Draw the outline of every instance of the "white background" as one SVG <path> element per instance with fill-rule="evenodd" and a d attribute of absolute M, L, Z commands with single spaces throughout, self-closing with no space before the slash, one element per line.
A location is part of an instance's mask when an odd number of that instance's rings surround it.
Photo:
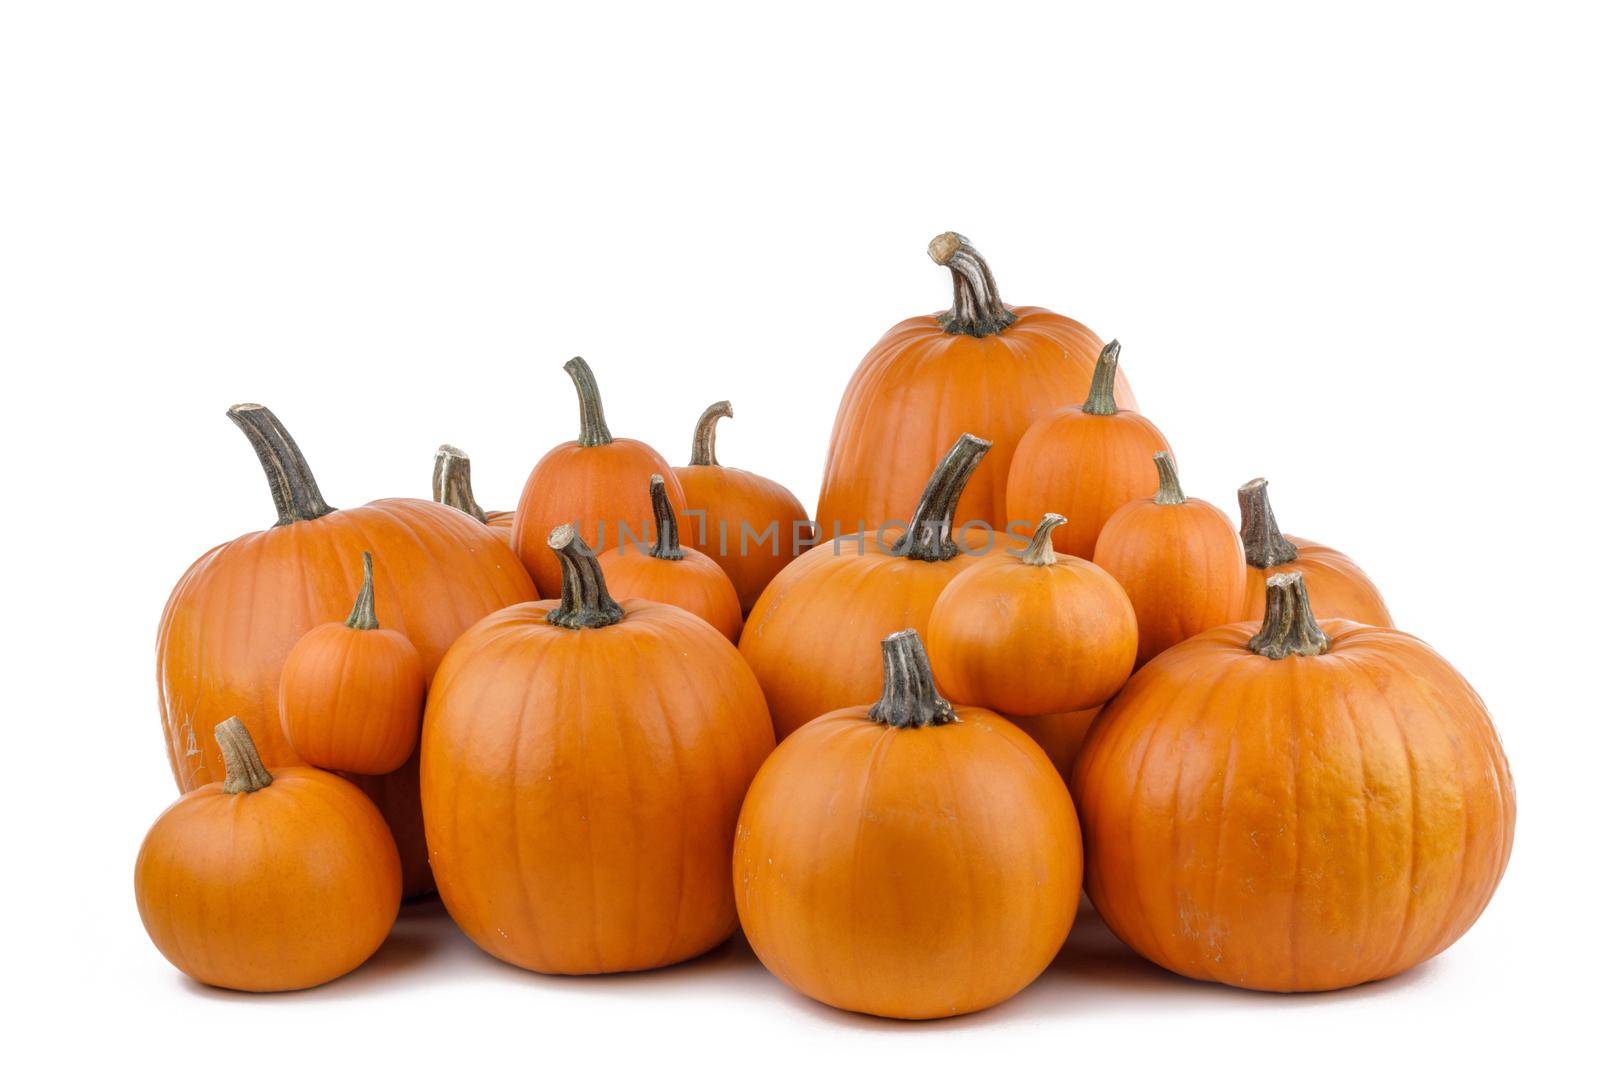
<path fill-rule="evenodd" d="M 1593 1012 L 1595 747 L 1592 402 L 1596 384 L 1595 25 L 1581 5 L 1194 5 L 826 4 L 785 6 L 444 4 L 8 3 L 0 27 L 0 343 L 6 447 L 4 789 L 7 1042 L 197 1061 L 572 1062 L 616 1054 L 756 1062 L 914 1055 L 929 1063 L 1028 1055 L 1052 1061 L 1332 1062 L 1521 1051 L 1580 1036 Z M 813 1006 L 769 977 L 741 943 L 660 973 L 595 980 L 545 979 L 492 962 L 455 933 L 437 905 L 407 910 L 390 946 L 355 976 L 306 994 L 255 998 L 200 989 L 173 971 L 146 941 L 133 905 L 130 869 L 144 830 L 174 795 L 155 712 L 151 648 L 165 594 L 197 553 L 273 517 L 255 458 L 222 412 L 239 400 L 269 403 L 300 439 L 332 504 L 427 492 L 433 447 L 447 440 L 470 451 L 483 504 L 509 508 L 534 460 L 574 430 L 575 402 L 560 363 L 583 353 L 597 370 L 613 429 L 686 462 L 692 420 L 710 400 L 732 399 L 721 459 L 777 477 L 813 505 L 835 403 L 860 355 L 900 317 L 945 307 L 949 281 L 922 249 L 949 227 L 971 236 L 1011 302 L 1042 303 L 1119 339 L 1143 407 L 1176 446 L 1188 491 L 1232 510 L 1235 486 L 1265 474 L 1285 529 L 1344 548 L 1379 581 L 1401 626 L 1429 640 L 1477 685 L 1497 719 L 1519 788 L 1518 842 L 1498 898 L 1461 943 L 1404 978 L 1339 994 L 1282 998 L 1175 979 L 1129 955 L 1088 915 L 1046 977 L 1004 1007 L 947 1024 L 893 1025 Z"/>

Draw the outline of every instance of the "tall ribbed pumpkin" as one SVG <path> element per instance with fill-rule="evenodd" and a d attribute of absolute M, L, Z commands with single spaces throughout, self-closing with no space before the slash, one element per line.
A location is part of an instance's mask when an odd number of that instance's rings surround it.
<path fill-rule="evenodd" d="M 915 316 L 893 326 L 865 357 L 847 386 L 838 410 L 823 477 L 817 517 L 820 539 L 908 520 L 922 487 L 921 479 L 957 435 L 968 431 L 994 443 L 987 463 L 975 475 L 955 520 L 958 525 L 979 519 L 998 529 L 1007 519 L 1006 484 L 1013 451 L 1026 429 L 1046 412 L 1085 401 L 1102 343 L 1092 331 L 1078 322 L 1039 307 L 1002 304 L 990 268 L 965 237 L 946 232 L 933 239 L 927 251 L 934 262 L 951 270 L 954 301 L 948 312 Z M 1119 377 L 1116 396 L 1121 408 L 1138 408 L 1127 382 Z"/>

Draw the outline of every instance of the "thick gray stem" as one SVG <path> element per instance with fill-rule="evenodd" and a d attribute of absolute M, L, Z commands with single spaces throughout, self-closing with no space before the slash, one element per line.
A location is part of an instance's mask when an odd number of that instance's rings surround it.
<path fill-rule="evenodd" d="M 882 641 L 884 676 L 882 695 L 869 711 L 870 720 L 896 728 L 908 728 L 942 725 L 958 721 L 951 705 L 937 692 L 926 651 L 915 629 L 907 629 L 890 635 Z"/>
<path fill-rule="evenodd" d="M 214 728 L 214 736 L 220 748 L 224 763 L 225 773 L 222 791 L 229 794 L 250 793 L 270 785 L 274 779 L 264 766 L 247 728 L 236 715 L 220 723 Z"/>
<path fill-rule="evenodd" d="M 1064 516 L 1054 513 L 1047 513 L 1040 520 L 1022 557 L 1022 561 L 1026 564 L 1036 566 L 1049 566 L 1054 564 L 1057 558 L 1053 549 L 1052 536 L 1054 530 L 1068 521 Z"/>
<path fill-rule="evenodd" d="M 718 466 L 715 450 L 717 422 L 723 418 L 732 418 L 733 410 L 729 401 L 724 400 L 713 403 L 701 415 L 695 426 L 690 461 L 691 466 Z"/>
<path fill-rule="evenodd" d="M 1267 493 L 1267 481 L 1263 478 L 1255 478 L 1239 488 L 1238 497 L 1241 514 L 1241 535 L 1248 565 L 1260 569 L 1266 569 L 1294 561 L 1298 556 L 1298 549 L 1280 533 Z"/>
<path fill-rule="evenodd" d="M 325 502 L 314 477 L 301 451 L 280 421 L 264 406 L 257 404 L 239 404 L 230 408 L 226 414 L 247 436 L 266 474 L 278 516 L 275 525 L 282 526 L 301 521 L 319 518 L 335 510 Z"/>
<path fill-rule="evenodd" d="M 619 622 L 623 617 L 623 610 L 609 594 L 597 557 L 570 523 L 557 527 L 550 535 L 546 544 L 558 554 L 562 569 L 562 592 L 560 605 L 548 613 L 547 620 L 552 624 L 569 629 L 599 628 Z"/>
<path fill-rule="evenodd" d="M 1115 338 L 1106 343 L 1098 357 L 1089 392 L 1082 409 L 1087 414 L 1106 416 L 1116 414 L 1118 410 L 1114 394 L 1117 371 L 1120 355 L 1120 344 Z"/>
<path fill-rule="evenodd" d="M 649 488 L 656 531 L 656 539 L 650 553 L 652 557 L 670 561 L 682 560 L 684 556 L 680 542 L 678 523 L 665 487 L 664 476 L 654 473 L 650 479 Z"/>
<path fill-rule="evenodd" d="M 482 522 L 487 522 L 486 513 L 476 502 L 472 487 L 470 459 L 464 451 L 451 445 L 440 445 L 436 453 L 432 487 L 433 499 L 463 512 Z"/>
<path fill-rule="evenodd" d="M 1186 499 L 1180 485 L 1176 468 L 1170 453 L 1164 450 L 1154 453 L 1154 462 L 1158 472 L 1159 485 L 1154 497 L 1154 503 L 1164 505 L 1177 505 L 1185 503 Z"/>
<path fill-rule="evenodd" d="M 963 434 L 940 461 L 925 487 L 907 530 L 892 547 L 893 552 L 919 561 L 936 562 L 954 558 L 960 550 L 953 537 L 954 516 L 962 493 L 974 470 L 991 446 L 991 442 L 969 434 Z"/>
<path fill-rule="evenodd" d="M 611 443 L 613 439 L 606 422 L 598 386 L 591 369 L 582 357 L 575 357 L 564 364 L 563 368 L 571 378 L 577 391 L 580 405 L 580 431 L 576 441 L 583 447 L 592 447 Z"/>
<path fill-rule="evenodd" d="M 1280 660 L 1292 656 L 1319 656 L 1328 650 L 1328 639 L 1317 623 L 1300 572 L 1290 571 L 1271 576 L 1267 579 L 1265 616 L 1261 630 L 1249 640 L 1248 646 L 1251 651 L 1274 660 Z"/>
<path fill-rule="evenodd" d="M 951 270 L 953 285 L 952 309 L 938 318 L 947 333 L 981 337 L 1002 332 L 1016 320 L 1016 316 L 1000 299 L 993 275 L 984 259 L 964 236 L 953 232 L 945 232 L 931 240 L 927 252 L 934 262 Z"/>

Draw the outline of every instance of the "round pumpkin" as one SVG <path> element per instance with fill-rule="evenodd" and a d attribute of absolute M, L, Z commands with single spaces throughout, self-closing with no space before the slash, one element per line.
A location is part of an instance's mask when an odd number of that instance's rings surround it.
<path fill-rule="evenodd" d="M 326 623 L 305 633 L 291 650 L 285 662 L 279 690 L 280 720 L 286 738 L 302 760 L 321 768 L 373 775 L 399 770 L 416 746 L 424 699 L 425 683 L 421 657 L 403 633 L 379 627 L 374 604 L 372 554 L 362 553 L 363 582 L 351 613 L 344 623 Z"/>
<path fill-rule="evenodd" d="M 1342 618 L 1371 625 L 1389 627 L 1394 623 L 1378 588 L 1359 566 L 1344 553 L 1303 538 L 1281 534 L 1267 494 L 1267 480 L 1258 477 L 1238 489 L 1241 518 L 1240 534 L 1246 558 L 1246 592 L 1238 621 L 1259 620 L 1265 609 L 1267 580 L 1276 574 L 1294 571 L 1300 573 L 1322 619 Z"/>
<path fill-rule="evenodd" d="M 1006 484 L 1011 519 L 1031 521 L 1034 516 L 1048 512 L 1063 514 L 1069 521 L 1055 531 L 1055 548 L 1087 560 L 1092 557 L 1099 532 L 1114 511 L 1129 501 L 1154 494 L 1159 484 L 1149 456 L 1171 449 L 1161 432 L 1140 413 L 1119 407 L 1112 390 L 1121 347 L 1114 339 L 1102 349 L 1088 399 L 1079 407 L 1060 408 L 1031 425 L 1017 445 Z"/>
<path fill-rule="evenodd" d="M 443 902 L 456 923 L 485 951 L 514 965 L 546 973 L 608 973 L 660 967 L 703 953 L 731 935 L 736 924 L 729 871 L 737 811 L 752 778 L 774 743 L 761 688 L 732 645 L 710 625 L 675 606 L 611 598 L 597 559 L 573 527 L 564 525 L 548 539 L 563 568 L 562 600 L 517 605 L 486 618 L 455 643 L 435 679 L 424 718 L 421 765 L 423 808 L 433 867 Z"/>
<path fill-rule="evenodd" d="M 875 704 L 833 711 L 803 726 L 781 744 L 756 777 L 740 814 L 732 868 L 739 918 L 752 948 L 767 969 L 799 992 L 836 1008 L 894 1018 L 940 1018 L 984 1009 L 1007 999 L 1032 982 L 1058 953 L 1076 916 L 1082 871 L 1081 841 L 1071 799 L 1046 755 L 1017 728 L 990 710 L 952 705 L 939 695 L 915 630 L 884 638 L 882 695 Z"/>
<path fill-rule="evenodd" d="M 738 645 L 764 690 L 780 740 L 804 723 L 833 709 L 870 703 L 881 684 L 881 669 L 875 649 L 883 634 L 907 628 L 926 628 L 934 603 L 952 579 L 998 545 L 992 530 L 955 530 L 952 523 L 963 490 L 990 443 L 964 433 L 937 464 L 910 523 L 816 545 L 784 569 L 765 590 L 747 620 Z"/>
<path fill-rule="evenodd" d="M 339 511 L 326 504 L 305 458 L 282 424 L 263 406 L 245 403 L 229 410 L 229 417 L 247 434 L 265 470 L 279 518 L 270 530 L 246 534 L 207 552 L 189 568 L 168 599 L 157 634 L 158 699 L 172 770 L 181 791 L 221 779 L 223 761 L 211 734 L 219 722 L 236 715 L 245 723 L 269 767 L 301 763 L 280 727 L 278 690 L 284 662 L 298 638 L 317 625 L 345 618 L 360 586 L 346 562 L 369 550 L 386 562 L 375 594 L 392 607 L 391 625 L 413 643 L 430 678 L 450 644 L 469 626 L 496 609 L 536 597 L 533 582 L 504 543 L 482 525 L 450 507 L 422 500 L 390 499 Z M 382 790 L 385 817 L 390 818 L 409 873 L 407 895 L 429 891 L 424 842 L 404 829 L 414 823 L 415 793 Z"/>
<path fill-rule="evenodd" d="M 1080 805 L 1087 848 L 1088 893 L 1111 930 L 1143 956 L 1182 975 L 1261 991 L 1334 990 L 1395 975 L 1441 952 L 1465 932 L 1486 906 L 1510 857 L 1515 814 L 1514 789 L 1500 741 L 1480 698 L 1457 672 L 1425 643 L 1398 631 L 1341 620 L 1316 621 L 1301 576 L 1292 571 L 1269 578 L 1265 622 L 1217 627 L 1171 648 L 1140 670 L 1098 718 L 1075 765 L 1073 793 Z"/>
<path fill-rule="evenodd" d="M 664 479 L 659 475 L 650 476 L 649 493 L 653 508 L 656 540 L 649 548 L 625 543 L 598 556 L 609 587 L 616 597 L 649 600 L 677 606 L 709 623 L 731 641 L 737 641 L 743 620 L 737 593 L 728 575 L 707 554 L 681 546 L 677 519 L 666 492 Z"/>
<path fill-rule="evenodd" d="M 432 481 L 432 495 L 435 502 L 446 504 L 482 522 L 509 544 L 511 527 L 515 516 L 515 511 L 486 511 L 476 501 L 472 486 L 470 458 L 464 451 L 446 443 L 437 448 Z"/>
<path fill-rule="evenodd" d="M 1098 707 L 1117 692 L 1132 672 L 1139 635 L 1133 607 L 1120 585 L 1098 565 L 1076 557 L 1055 555 L 1051 543 L 1052 532 L 1066 519 L 1049 513 L 1038 524 L 1025 551 L 992 553 L 949 581 L 930 612 L 928 650 L 942 690 L 959 703 L 988 707 L 1010 716 L 1043 716 Z"/>
<path fill-rule="evenodd" d="M 1047 755 L 1064 782 L 1070 782 L 1072 767 L 1101 706 L 1084 710 L 1046 715 L 1006 717 L 1010 721 L 1035 741 Z"/>
<path fill-rule="evenodd" d="M 817 515 L 820 538 L 827 539 L 906 521 L 918 499 L 922 477 L 956 435 L 971 431 L 994 443 L 986 468 L 976 474 L 955 520 L 960 525 L 977 519 L 997 528 L 1010 516 L 1030 513 L 1007 504 L 1007 475 L 1017 443 L 1032 423 L 1057 407 L 1084 402 L 1102 342 L 1084 325 L 1040 307 L 1010 307 L 1000 300 L 990 268 L 966 238 L 951 232 L 934 237 L 927 250 L 934 262 L 949 269 L 954 287 L 954 303 L 948 312 L 911 317 L 890 329 L 864 358 L 846 388 L 837 413 L 825 467 Z M 1137 408 L 1131 389 L 1119 379 L 1116 392 L 1124 408 Z"/>
<path fill-rule="evenodd" d="M 686 506 L 682 488 L 665 459 L 651 447 L 637 440 L 613 437 L 606 422 L 597 383 L 583 358 L 573 358 L 563 366 L 576 387 L 580 411 L 580 431 L 577 439 L 554 447 L 541 459 L 527 478 L 513 522 L 509 541 L 540 589 L 548 592 L 560 588 L 562 570 L 545 543 L 549 531 L 558 525 L 575 524 L 586 541 L 601 551 L 623 544 L 628 538 L 650 537 L 651 512 L 638 490 L 654 475 L 662 475 L 673 507 L 681 512 Z"/>
<path fill-rule="evenodd" d="M 717 420 L 733 416 L 730 402 L 720 401 L 709 406 L 696 423 L 689 466 L 672 468 L 683 488 L 687 506 L 683 539 L 689 546 L 703 550 L 727 573 L 739 595 L 741 612 L 748 612 L 769 582 L 815 538 L 807 513 L 796 497 L 779 483 L 751 472 L 719 465 L 715 452 Z"/>
<path fill-rule="evenodd" d="M 1185 497 L 1169 452 L 1159 451 L 1153 457 L 1159 485 L 1153 496 L 1128 502 L 1112 514 L 1101 531 L 1093 553 L 1094 562 L 1114 577 L 1127 593 L 1138 621 L 1138 662 L 1140 666 L 1169 647 L 1206 629 L 1238 620 L 1246 595 L 1246 567 L 1243 547 L 1226 514 L 1206 501 Z"/>
<path fill-rule="evenodd" d="M 397 916 L 401 893 L 400 860 L 379 810 L 354 786 L 335 775 L 301 765 L 267 771 L 242 721 L 233 717 L 217 725 L 213 734 L 225 764 L 225 778 L 186 793 L 160 816 L 144 840 L 135 865 L 135 895 L 141 919 L 154 944 L 175 967 L 197 981 L 218 987 L 255 992 L 296 990 L 326 983 L 358 967 L 382 945 Z"/>

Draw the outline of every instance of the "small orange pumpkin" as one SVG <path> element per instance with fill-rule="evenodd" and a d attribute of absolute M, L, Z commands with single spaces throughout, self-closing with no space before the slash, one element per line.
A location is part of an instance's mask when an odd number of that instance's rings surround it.
<path fill-rule="evenodd" d="M 301 989 L 326 983 L 358 967 L 383 943 L 397 916 L 401 893 L 400 860 L 380 811 L 353 785 L 333 774 L 303 766 L 266 770 L 243 723 L 236 716 L 217 725 L 214 735 L 226 767 L 224 781 L 203 785 L 181 797 L 158 818 L 139 849 L 134 878 L 137 907 L 147 932 L 161 953 L 180 971 L 205 984 L 255 993 Z"/>
<path fill-rule="evenodd" d="M 1009 716 L 1041 716 L 1098 707 L 1118 691 L 1131 673 L 1139 637 L 1133 606 L 1116 580 L 1095 564 L 1073 556 L 1056 556 L 1051 544 L 1052 533 L 1066 519 L 1049 513 L 1037 524 L 1031 541 L 1022 553 L 993 552 L 949 582 L 930 613 L 928 651 L 942 689 L 956 702 L 992 708 Z"/>
<path fill-rule="evenodd" d="M 1265 610 L 1267 581 L 1272 575 L 1293 571 L 1300 572 L 1322 619 L 1343 618 L 1375 626 L 1393 626 L 1393 620 L 1378 589 L 1364 571 L 1342 552 L 1306 539 L 1281 534 L 1267 494 L 1267 480 L 1258 477 L 1238 489 L 1241 518 L 1240 534 L 1248 566 L 1246 573 L 1247 590 L 1238 621 L 1249 621 L 1260 618 Z"/>
<path fill-rule="evenodd" d="M 597 383 L 586 361 L 574 357 L 563 366 L 576 387 L 580 409 L 580 431 L 577 439 L 554 447 L 540 460 L 526 480 L 513 523 L 509 541 L 542 591 L 559 589 L 562 576 L 560 565 L 546 547 L 547 532 L 560 524 L 576 524 L 585 541 L 602 550 L 621 544 L 627 536 L 649 537 L 651 513 L 637 491 L 654 474 L 662 475 L 672 507 L 681 512 L 686 505 L 682 488 L 665 459 L 651 447 L 637 440 L 613 437 L 606 422 Z"/>
<path fill-rule="evenodd" d="M 1127 593 L 1138 620 L 1138 664 L 1143 664 L 1172 645 L 1212 627 L 1236 621 L 1247 596 L 1244 549 L 1227 516 L 1212 504 L 1184 496 L 1170 453 L 1161 450 L 1153 456 L 1159 484 L 1154 496 L 1128 502 L 1114 512 L 1101 531 L 1094 550 L 1094 562 L 1111 574 Z"/>
<path fill-rule="evenodd" d="M 442 503 L 461 511 L 483 523 L 509 544 L 511 527 L 515 516 L 515 511 L 486 511 L 476 501 L 472 486 L 470 458 L 463 450 L 444 443 L 436 452 L 432 483 L 432 497 L 435 502 Z"/>
<path fill-rule="evenodd" d="M 1011 463 L 1006 495 L 1010 519 L 1031 521 L 1035 516 L 1051 511 L 1065 516 L 1069 521 L 1055 532 L 1055 548 L 1086 559 L 1091 558 L 1101 529 L 1114 511 L 1129 501 L 1154 494 L 1159 483 L 1148 458 L 1156 451 L 1171 451 L 1166 439 L 1150 421 L 1133 410 L 1119 407 L 1112 391 L 1121 348 L 1115 339 L 1102 348 L 1088 397 L 1080 407 L 1063 407 L 1036 421 L 1020 439 Z"/>
<path fill-rule="evenodd" d="M 647 550 L 637 545 L 622 544 L 598 556 L 612 595 L 622 598 L 634 598 L 675 605 L 705 620 L 730 640 L 737 642 L 743 619 L 737 593 L 728 575 L 705 553 L 681 546 L 677 519 L 666 492 L 664 479 L 659 475 L 650 476 L 649 493 L 653 508 L 656 540 Z"/>
<path fill-rule="evenodd" d="M 719 465 L 715 451 L 717 421 L 733 415 L 730 402 L 720 401 L 708 407 L 695 425 L 690 465 L 673 469 L 683 487 L 689 519 L 683 535 L 687 545 L 704 550 L 728 575 L 739 595 L 741 612 L 748 612 L 772 578 L 799 554 L 802 545 L 813 543 L 814 534 L 805 510 L 796 497 L 779 483 L 748 471 Z"/>
<path fill-rule="evenodd" d="M 1487 904 L 1507 864 L 1515 819 L 1514 788 L 1499 740 L 1480 698 L 1457 672 L 1426 644 L 1404 633 L 1338 619 L 1318 624 L 1298 572 L 1270 577 L 1265 618 L 1259 629 L 1242 623 L 1213 628 L 1166 651 L 1141 670 L 1097 718 L 1073 771 L 1087 845 L 1088 893 L 1115 935 L 1151 961 L 1189 977 L 1260 990 L 1305 991 L 1341 988 L 1398 974 L 1445 949 L 1469 928 Z"/>
<path fill-rule="evenodd" d="M 408 759 L 416 745 L 426 685 L 420 655 L 402 632 L 380 628 L 374 608 L 372 553 L 362 552 L 363 581 L 351 613 L 344 623 L 327 623 L 309 630 L 294 646 L 286 659 L 279 689 L 280 719 L 286 738 L 301 758 L 316 767 L 371 775 L 394 772 Z"/>
<path fill-rule="evenodd" d="M 784 741 L 755 778 L 740 815 L 732 867 L 739 917 L 752 949 L 771 972 L 804 995 L 839 1008 L 894 1018 L 938 1018 L 980 1010 L 1004 1001 L 1032 982 L 1059 952 L 1076 916 L 1082 871 L 1081 842 L 1071 799 L 1045 754 L 1018 729 L 990 710 L 952 705 L 939 695 L 915 630 L 884 638 L 882 695 L 875 704 L 834 711 L 805 725 Z"/>

